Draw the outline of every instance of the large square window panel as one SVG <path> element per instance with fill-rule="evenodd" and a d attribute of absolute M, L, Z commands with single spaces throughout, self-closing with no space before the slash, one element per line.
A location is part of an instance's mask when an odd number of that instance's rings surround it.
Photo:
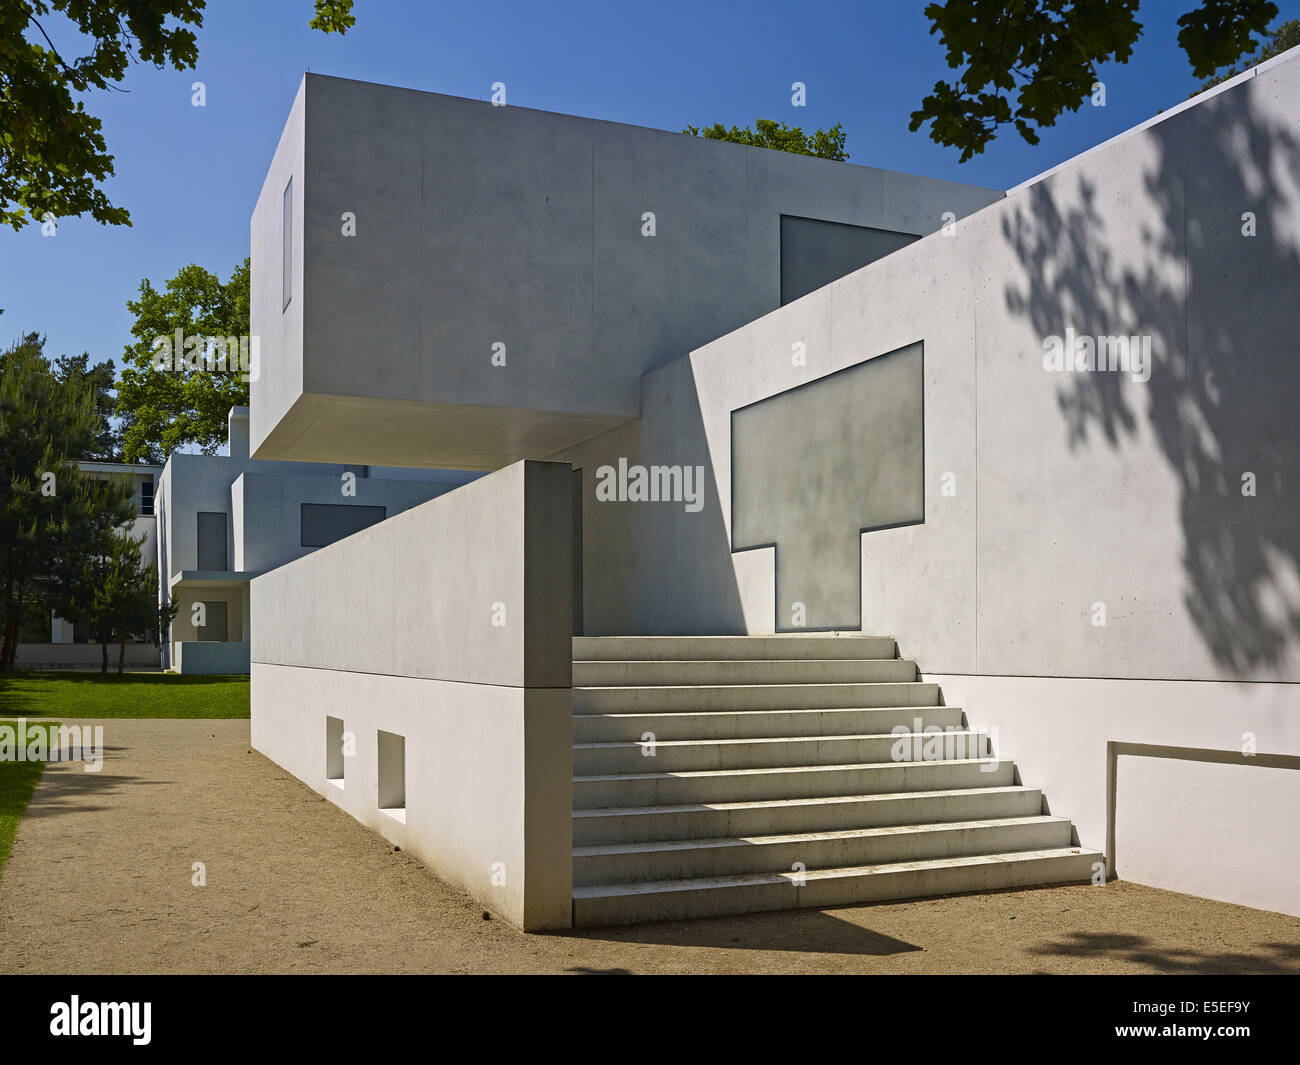
<path fill-rule="evenodd" d="M 732 550 L 774 547 L 775 561 L 776 630 L 861 628 L 861 533 L 924 522 L 924 393 L 923 344 L 917 343 L 858 364 L 732 412 Z"/>

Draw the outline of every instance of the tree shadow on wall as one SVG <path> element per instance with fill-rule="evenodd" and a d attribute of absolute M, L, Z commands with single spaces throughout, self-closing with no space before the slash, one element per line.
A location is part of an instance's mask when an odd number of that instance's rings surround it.
<path fill-rule="evenodd" d="M 1281 665 L 1300 636 L 1300 445 L 1300 124 L 1284 125 L 1251 103 L 1265 92 L 1252 82 L 1216 96 L 1137 135 L 1154 147 L 1155 162 L 1144 165 L 1141 188 L 1122 170 L 1113 188 L 1103 185 L 1102 169 L 1091 167 L 1092 180 L 1069 170 L 1033 185 L 1003 223 L 1003 236 L 1024 265 L 1025 281 L 1005 287 L 1006 306 L 1046 338 L 1072 323 L 1079 333 L 1153 336 L 1151 380 L 1136 386 L 1125 373 L 1066 373 L 1057 398 L 1072 452 L 1103 445 L 1120 452 L 1150 434 L 1180 482 L 1179 520 L 1184 542 L 1185 608 L 1215 659 L 1229 674 L 1246 675 Z M 1145 197 L 1152 214 L 1133 233 L 1105 223 L 1101 212 L 1129 194 Z M 1121 264 L 1112 252 L 1140 241 L 1139 267 Z M 1121 147 L 1110 152 L 1111 164 L 1135 157 Z M 1253 212 L 1256 236 L 1245 236 L 1245 212 Z M 1242 493 L 1251 474 L 1255 495 Z"/>

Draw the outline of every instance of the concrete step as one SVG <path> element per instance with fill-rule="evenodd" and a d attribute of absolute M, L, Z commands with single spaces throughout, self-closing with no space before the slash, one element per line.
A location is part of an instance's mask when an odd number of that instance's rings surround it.
<path fill-rule="evenodd" d="M 573 637 L 573 656 L 575 660 L 624 660 L 693 659 L 708 660 L 731 659 L 894 659 L 898 651 L 894 637 L 843 635 L 790 634 L 770 636 L 669 636 L 657 637 L 635 636 Z"/>
<path fill-rule="evenodd" d="M 761 684 L 713 686 L 642 686 L 574 687 L 572 693 L 574 713 L 649 713 L 789 709 L 813 709 L 915 706 L 932 706 L 939 703 L 939 686 L 934 683 L 812 683 L 788 685 Z"/>
<path fill-rule="evenodd" d="M 579 686 L 724 685 L 881 682 L 915 681 L 918 677 L 915 661 L 900 659 L 843 659 L 823 660 L 801 659 L 772 659 L 666 660 L 574 661 L 572 684 Z"/>
<path fill-rule="evenodd" d="M 985 758 L 992 754 L 989 734 L 964 729 L 926 734 L 921 733 L 803 737 L 679 740 L 675 741 L 578 743 L 573 745 L 573 771 L 577 776 L 777 767 L 798 767 L 863 763 L 941 761 Z"/>
<path fill-rule="evenodd" d="M 880 901 L 1086 881 L 1091 877 L 1093 864 L 1103 860 L 1099 853 L 1080 848 L 1064 847 L 1047 849 L 807 871 L 801 875 L 788 872 L 588 886 L 574 888 L 574 926 L 592 927 L 808 907 L 818 908 Z"/>
<path fill-rule="evenodd" d="M 757 835 L 768 833 L 826 832 L 846 829 L 1033 816 L 1043 812 L 1043 796 L 1040 789 L 1011 785 L 1003 787 L 977 788 L 737 802 L 574 810 L 573 839 L 575 847 L 607 843 L 625 843 Z"/>
<path fill-rule="evenodd" d="M 943 728 L 961 726 L 966 722 L 962 708 L 943 706 L 922 707 L 899 707 L 646 713 L 576 714 L 573 718 L 573 740 L 577 743 L 596 743 L 622 740 L 639 741 L 648 731 L 660 740 L 747 738 L 888 733 L 898 725 L 917 731 L 933 726 Z"/>
<path fill-rule="evenodd" d="M 694 803 L 739 802 L 1007 786 L 1014 783 L 1014 763 L 1008 759 L 991 758 L 927 762 L 893 762 L 793 767 L 623 774 L 580 775 L 573 778 L 573 805 L 575 810 L 616 807 L 661 806 Z"/>
<path fill-rule="evenodd" d="M 573 882 L 576 887 L 790 871 L 795 868 L 821 869 L 877 865 L 983 854 L 1046 850 L 1070 846 L 1073 828 L 1067 819 L 1043 815 L 989 820 L 850 829 L 825 832 L 591 845 L 574 848 Z"/>

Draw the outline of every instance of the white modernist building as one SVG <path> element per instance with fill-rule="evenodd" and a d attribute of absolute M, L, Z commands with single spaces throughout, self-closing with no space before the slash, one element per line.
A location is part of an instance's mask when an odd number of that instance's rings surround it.
<path fill-rule="evenodd" d="M 130 480 L 136 512 L 127 532 L 140 540 L 141 556 L 158 570 L 160 602 L 173 597 L 180 607 L 160 646 L 144 636 L 126 644 L 125 664 L 134 669 L 162 668 L 184 673 L 230 674 L 249 673 L 249 583 L 251 578 L 460 486 L 479 475 L 457 471 L 320 463 L 260 461 L 249 458 L 249 408 L 233 407 L 228 415 L 226 455 L 174 453 L 164 465 L 80 461 L 80 470 L 92 477 Z M 99 668 L 102 652 L 84 627 L 53 616 L 50 643 L 23 643 L 19 649 L 19 662 L 28 669 Z"/>
<path fill-rule="evenodd" d="M 140 540 L 141 556 L 152 566 L 157 556 L 157 525 L 154 510 L 155 490 L 164 467 L 146 463 L 122 463 L 85 460 L 78 463 L 80 470 L 93 479 L 125 479 L 131 484 L 135 515 L 125 532 Z M 103 650 L 84 626 L 53 615 L 49 642 L 25 642 L 18 646 L 18 661 L 23 669 L 99 669 Z M 156 668 L 159 663 L 158 646 L 142 637 L 126 644 L 123 654 L 124 664 L 131 668 Z M 110 661 L 116 666 L 119 649 L 115 646 L 110 652 Z"/>
<path fill-rule="evenodd" d="M 656 131 L 308 74 L 302 82 L 251 221 L 252 323 L 267 362 L 252 389 L 251 448 L 257 459 L 391 463 L 495 472 L 251 580 L 253 743 L 268 756 L 503 915 L 529 930 L 1115 877 L 1300 914 L 1300 701 L 1299 403 L 1300 59 L 1289 52 L 1007 193 Z"/>
<path fill-rule="evenodd" d="M 173 453 L 161 473 L 154 502 L 160 595 L 174 597 L 180 606 L 162 650 L 162 667 L 185 673 L 247 673 L 249 669 L 249 582 L 253 577 L 442 494 L 471 478 L 461 473 L 425 470 L 373 469 L 367 466 L 258 461 L 248 458 L 248 407 L 234 407 L 229 414 L 227 456 Z"/>

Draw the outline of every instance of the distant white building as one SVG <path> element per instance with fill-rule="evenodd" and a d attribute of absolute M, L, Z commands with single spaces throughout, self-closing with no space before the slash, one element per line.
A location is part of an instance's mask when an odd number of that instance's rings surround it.
<path fill-rule="evenodd" d="M 78 464 L 83 472 L 96 478 L 131 478 L 136 512 L 128 531 L 141 539 L 141 554 L 159 573 L 159 601 L 174 595 L 181 607 L 160 647 L 142 634 L 126 644 L 125 663 L 131 669 L 163 668 L 188 673 L 247 673 L 249 669 L 249 579 L 453 489 L 478 474 L 424 469 L 253 460 L 249 458 L 249 408 L 237 407 L 229 411 L 227 455 L 174 453 L 165 466 L 84 461 Z M 53 616 L 49 643 L 20 644 L 18 663 L 25 669 L 98 668 L 103 653 L 87 627 Z M 110 661 L 116 665 L 117 645 L 110 652 Z"/>
<path fill-rule="evenodd" d="M 98 480 L 127 479 L 132 483 L 135 516 L 126 532 L 135 537 L 142 537 L 140 548 L 142 557 L 152 564 L 157 552 L 157 524 L 154 509 L 155 490 L 164 467 L 146 463 L 126 463 L 95 461 L 80 461 L 78 465 L 82 473 Z M 98 668 L 102 659 L 101 647 L 86 625 L 73 623 L 57 616 L 52 616 L 49 643 L 22 643 L 18 649 L 18 663 L 23 669 Z M 141 634 L 140 638 L 127 642 L 124 659 L 127 666 L 134 669 L 156 667 L 159 661 L 157 646 Z M 116 666 L 118 651 L 116 645 L 110 652 L 110 662 Z"/>
<path fill-rule="evenodd" d="M 249 582 L 252 578 L 459 486 L 477 475 L 425 469 L 371 468 L 365 466 L 255 460 L 249 458 L 249 408 L 236 406 L 229 414 L 227 456 L 174 453 L 160 473 L 154 506 L 160 599 L 174 595 L 180 605 L 161 653 L 162 667 L 185 673 L 245 673 L 249 671 Z"/>

